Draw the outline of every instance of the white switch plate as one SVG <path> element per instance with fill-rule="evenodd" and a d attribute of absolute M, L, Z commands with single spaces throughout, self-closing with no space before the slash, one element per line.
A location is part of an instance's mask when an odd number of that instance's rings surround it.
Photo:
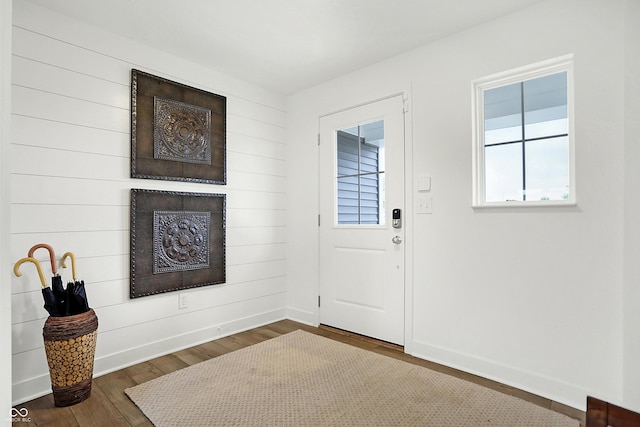
<path fill-rule="evenodd" d="M 182 293 L 180 294 L 179 295 L 179 301 L 178 308 L 180 309 L 184 309 L 188 308 L 188 294 L 186 293 Z"/>
<path fill-rule="evenodd" d="M 423 192 L 430 191 L 431 189 L 431 176 L 421 175 L 418 178 L 417 187 L 417 191 Z"/>
<path fill-rule="evenodd" d="M 430 197 L 420 197 L 416 198 L 416 212 L 419 214 L 431 214 L 432 212 L 432 198 Z"/>

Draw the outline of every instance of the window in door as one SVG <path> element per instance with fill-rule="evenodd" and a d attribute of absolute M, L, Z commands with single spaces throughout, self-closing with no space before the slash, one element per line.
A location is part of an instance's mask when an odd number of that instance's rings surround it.
<path fill-rule="evenodd" d="M 384 120 L 339 130 L 336 135 L 337 147 L 336 153 L 337 171 L 337 224 L 360 224 L 369 225 L 384 224 L 385 220 L 384 215 Z"/>
<path fill-rule="evenodd" d="M 474 206 L 546 205 L 575 203 L 573 175 L 573 149 L 571 80 L 572 62 L 565 57 L 561 60 L 545 63 L 475 82 L 476 110 L 476 131 L 474 147 L 475 164 Z"/>

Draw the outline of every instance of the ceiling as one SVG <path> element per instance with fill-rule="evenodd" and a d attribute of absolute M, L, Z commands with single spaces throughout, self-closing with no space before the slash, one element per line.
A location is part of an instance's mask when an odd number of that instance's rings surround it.
<path fill-rule="evenodd" d="M 524 8 L 541 0 L 107 0 L 24 0 L 120 35 L 284 94 L 289 94 L 315 85 L 407 51 L 437 39 Z"/>

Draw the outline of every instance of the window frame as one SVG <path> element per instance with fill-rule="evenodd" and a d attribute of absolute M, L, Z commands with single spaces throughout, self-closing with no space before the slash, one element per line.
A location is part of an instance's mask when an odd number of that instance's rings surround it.
<path fill-rule="evenodd" d="M 574 103 L 573 76 L 573 54 L 560 57 L 495 74 L 472 81 L 472 102 L 473 144 L 472 148 L 473 162 L 473 193 L 472 208 L 533 207 L 576 206 L 575 159 Z M 485 184 L 484 103 L 484 91 L 566 71 L 567 79 L 567 119 L 569 161 L 569 198 L 564 200 L 526 200 L 486 202 Z"/>
<path fill-rule="evenodd" d="M 382 196 L 384 195 L 384 170 L 380 170 L 380 161 L 381 151 L 380 147 L 367 142 L 364 136 L 352 134 L 342 129 L 336 131 L 336 179 L 336 200 L 334 200 L 336 212 L 336 224 L 342 226 L 360 226 L 364 225 L 369 226 L 377 226 L 384 225 L 385 219 Z M 348 199 L 340 196 L 340 180 L 346 178 L 357 178 L 357 190 L 343 190 L 343 192 L 355 192 L 357 195 L 357 222 L 340 222 L 341 215 L 340 206 L 346 206 L 340 204 L 341 200 Z M 346 138 L 352 138 L 357 148 L 357 157 L 356 162 L 358 166 L 357 172 L 353 174 L 343 175 L 339 173 L 341 160 L 349 160 L 345 157 L 341 157 L 340 153 L 346 153 L 340 146 L 341 133 L 348 136 Z M 375 216 L 376 222 L 362 222 L 363 218 L 368 214 L 363 213 L 364 207 L 361 202 L 365 200 L 362 196 L 363 183 L 362 179 L 366 177 L 375 177 L 375 186 L 376 192 L 375 207 L 376 211 Z M 375 153 L 376 172 L 363 172 L 360 168 L 362 158 L 372 159 L 372 157 L 363 155 L 363 153 Z M 368 151 L 363 149 L 368 146 L 373 148 Z M 343 213 L 345 216 L 350 214 Z M 356 125 L 359 127 L 364 125 Z"/>

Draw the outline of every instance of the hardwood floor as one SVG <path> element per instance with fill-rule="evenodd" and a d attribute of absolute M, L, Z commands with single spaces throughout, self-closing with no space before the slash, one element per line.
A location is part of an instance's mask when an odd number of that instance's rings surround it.
<path fill-rule="evenodd" d="M 288 320 L 285 320 L 203 344 L 144 362 L 94 379 L 91 396 L 83 402 L 69 407 L 59 408 L 54 406 L 52 394 L 15 406 L 17 408 L 27 408 L 30 421 L 29 426 L 148 426 L 152 425 L 124 393 L 125 389 L 174 371 L 209 359 L 236 350 L 300 329 L 378 353 L 455 376 L 520 398 L 546 408 L 562 413 L 578 420 L 585 426 L 585 416 L 583 412 L 517 389 L 407 355 L 403 352 L 401 347 L 325 326 L 315 328 Z"/>

